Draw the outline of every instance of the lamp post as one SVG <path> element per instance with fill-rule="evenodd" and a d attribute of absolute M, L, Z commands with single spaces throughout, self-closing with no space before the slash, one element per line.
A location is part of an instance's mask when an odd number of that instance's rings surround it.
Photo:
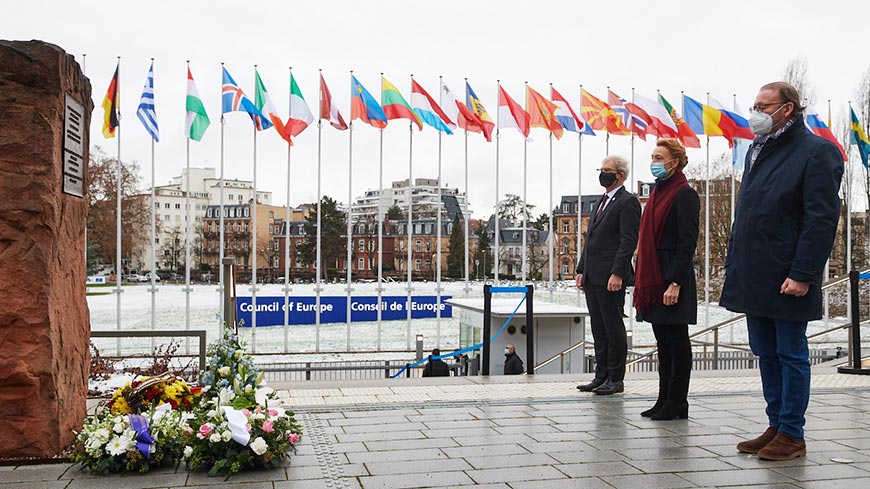
<path fill-rule="evenodd" d="M 475 261 L 476 276 L 479 281 L 480 279 L 480 270 L 479 263 L 480 265 L 480 260 L 476 258 Z"/>

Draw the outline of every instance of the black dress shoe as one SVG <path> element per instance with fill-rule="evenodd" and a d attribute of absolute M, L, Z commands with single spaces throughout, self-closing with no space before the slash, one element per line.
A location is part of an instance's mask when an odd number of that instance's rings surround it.
<path fill-rule="evenodd" d="M 688 410 L 689 406 L 687 401 L 681 401 L 667 400 L 663 405 L 661 409 L 655 413 L 651 415 L 650 420 L 663 420 L 684 419 L 688 419 Z"/>
<path fill-rule="evenodd" d="M 660 410 L 666 401 L 662 399 L 658 399 L 654 405 L 651 408 L 640 413 L 641 417 L 650 417 Z"/>
<path fill-rule="evenodd" d="M 594 393 L 597 395 L 611 395 L 624 392 L 624 386 L 623 381 L 618 381 L 614 382 L 609 380 L 603 384 L 592 391 Z"/>
<path fill-rule="evenodd" d="M 597 388 L 605 383 L 607 379 L 599 378 L 594 378 L 590 383 L 582 385 L 577 386 L 577 390 L 578 389 L 583 392 L 590 392 Z"/>

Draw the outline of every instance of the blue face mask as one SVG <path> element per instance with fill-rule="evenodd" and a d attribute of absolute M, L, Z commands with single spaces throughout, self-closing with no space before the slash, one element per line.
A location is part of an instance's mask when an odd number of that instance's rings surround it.
<path fill-rule="evenodd" d="M 665 169 L 665 164 L 671 160 L 664 162 L 650 162 L 650 170 L 653 176 L 657 179 L 663 178 L 669 174 L 669 170 Z"/>

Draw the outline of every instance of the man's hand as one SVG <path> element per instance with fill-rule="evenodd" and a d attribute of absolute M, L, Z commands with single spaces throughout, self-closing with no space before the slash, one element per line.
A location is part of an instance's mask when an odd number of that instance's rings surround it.
<path fill-rule="evenodd" d="M 794 280 L 790 278 L 786 278 L 781 287 L 780 294 L 792 295 L 798 297 L 804 297 L 808 292 L 810 285 L 808 282 L 802 282 Z"/>
<path fill-rule="evenodd" d="M 581 291 L 585 290 L 584 289 L 582 283 L 583 274 L 576 274 L 575 279 L 575 284 L 577 288 Z"/>
<path fill-rule="evenodd" d="M 607 286 L 607 290 L 611 292 L 615 292 L 622 289 L 623 281 L 621 277 L 615 274 L 611 274 L 609 278 Z"/>
<path fill-rule="evenodd" d="M 663 295 L 663 305 L 668 306 L 676 305 L 678 301 L 680 289 L 680 286 L 673 283 L 671 283 Z"/>

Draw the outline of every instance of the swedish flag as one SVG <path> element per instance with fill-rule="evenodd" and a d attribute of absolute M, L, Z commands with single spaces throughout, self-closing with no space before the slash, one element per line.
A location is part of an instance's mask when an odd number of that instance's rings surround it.
<path fill-rule="evenodd" d="M 857 145 L 863 164 L 866 168 L 870 168 L 868 165 L 868 158 L 870 158 L 870 141 L 864 131 L 856 114 L 853 109 L 850 108 L 851 116 L 851 144 Z"/>

